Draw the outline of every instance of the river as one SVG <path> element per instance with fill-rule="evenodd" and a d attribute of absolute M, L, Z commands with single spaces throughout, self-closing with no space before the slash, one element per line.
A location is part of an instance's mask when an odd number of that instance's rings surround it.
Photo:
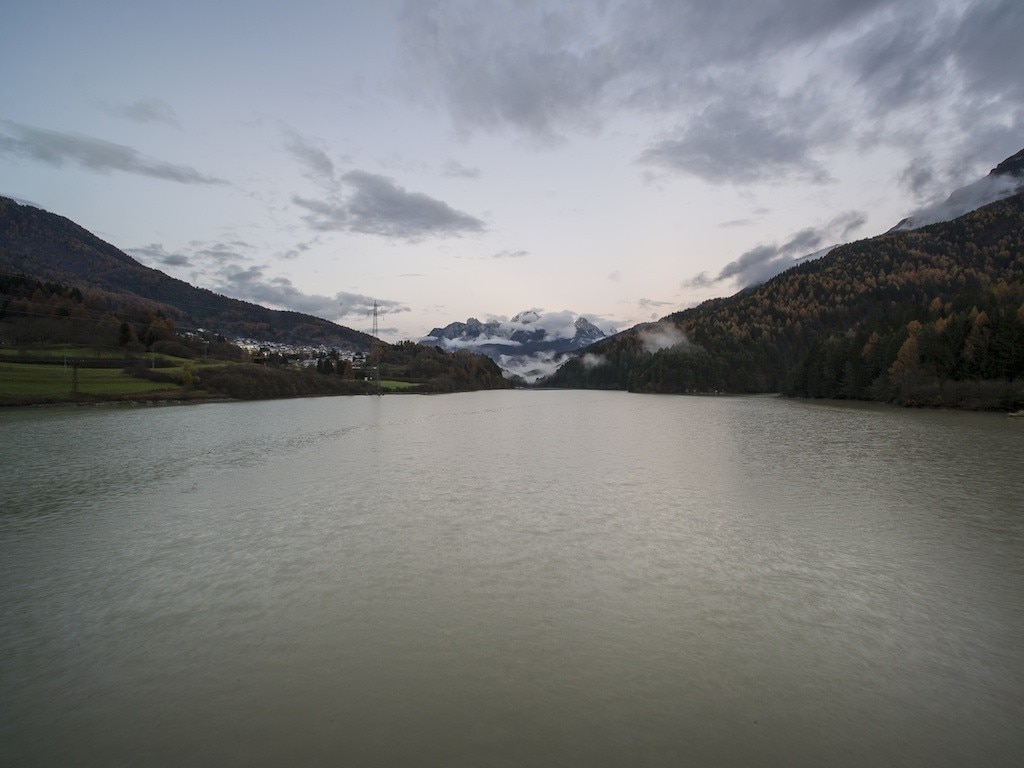
<path fill-rule="evenodd" d="M 1017 766 L 1024 751 L 1024 418 L 755 397 L 670 397 L 607 392 L 505 391 L 458 395 L 331 398 L 180 406 L 12 409 L 0 413 L 0 765 L 798 766 Z"/>

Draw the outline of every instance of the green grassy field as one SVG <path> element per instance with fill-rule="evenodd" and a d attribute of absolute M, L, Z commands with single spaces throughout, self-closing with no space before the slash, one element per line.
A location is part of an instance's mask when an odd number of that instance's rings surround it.
<path fill-rule="evenodd" d="M 420 385 L 415 383 L 395 380 L 382 380 L 380 383 L 381 389 L 388 391 L 395 391 L 418 387 Z"/>
<path fill-rule="evenodd" d="M 0 396 L 37 397 L 72 396 L 73 372 L 72 367 L 61 364 L 23 364 L 0 362 Z M 174 385 L 133 378 L 116 369 L 98 369 L 78 368 L 78 394 L 116 395 L 123 394 L 148 393 L 162 390 L 175 389 Z M 164 369 L 171 373 L 176 369 Z"/>
<path fill-rule="evenodd" d="M 190 361 L 164 354 L 157 356 L 158 367 L 143 372 L 159 379 L 165 378 L 171 381 L 155 381 L 127 374 L 120 366 L 126 363 L 121 350 L 99 350 L 83 346 L 41 345 L 19 349 L 0 347 L 0 405 L 131 400 L 186 400 L 227 396 L 246 397 L 275 396 L 270 393 L 318 393 L 317 387 L 309 388 L 309 381 L 296 388 L 282 385 L 277 379 L 267 382 L 266 372 L 245 366 L 237 372 L 243 380 L 255 378 L 255 385 L 242 388 L 242 395 L 211 379 L 211 390 L 203 390 L 201 384 L 204 371 L 238 364 L 222 361 Z M 385 379 L 380 382 L 382 392 L 406 392 L 421 389 L 421 384 L 394 379 Z M 183 386 L 186 367 L 200 378 L 200 387 Z M 152 356 L 139 354 L 134 364 L 150 369 Z M 118 361 L 115 368 L 88 368 L 92 360 L 99 364 L 110 360 Z M 79 360 L 76 388 L 74 367 L 66 361 Z M 324 393 L 336 393 L 336 388 L 324 388 Z M 346 394 L 362 391 L 358 387 Z"/>
<path fill-rule="evenodd" d="M 12 360 L 23 356 L 27 356 L 33 359 L 50 358 L 57 360 L 72 359 L 91 360 L 96 359 L 123 359 L 125 354 L 123 349 L 100 349 L 82 346 L 41 345 L 37 346 L 18 347 L 0 346 L 0 359 Z"/>

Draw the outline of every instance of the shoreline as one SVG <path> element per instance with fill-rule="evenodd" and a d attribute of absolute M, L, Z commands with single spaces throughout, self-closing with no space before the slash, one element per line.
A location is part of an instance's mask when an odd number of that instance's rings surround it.
<path fill-rule="evenodd" d="M 9 396 L 0 396 L 0 409 L 75 407 L 128 406 L 162 406 L 264 401 L 329 397 L 370 397 L 395 394 L 457 394 L 461 392 L 439 393 L 398 391 L 375 393 L 323 393 L 270 397 L 242 398 L 195 392 L 193 397 L 183 392 L 165 393 L 146 397 L 81 393 L 76 398 L 56 399 Z M 959 408 L 951 406 L 920 404 L 904 404 L 872 400 L 865 400 L 791 397 L 778 393 L 731 393 L 715 392 L 682 396 L 713 397 L 731 396 L 750 397 L 780 397 L 812 403 L 856 405 L 879 405 L 903 409 L 948 411 L 952 412 L 1001 414 L 1013 418 L 1024 418 L 1024 410 L 1013 410 L 994 407 Z M 589 389 L 571 390 L 564 388 L 528 387 L 520 389 L 533 389 L 557 391 L 594 391 Z M 679 397 L 679 393 L 663 393 Z M 492 390 L 464 390 L 470 392 Z M 655 393 L 629 393 L 634 394 L 659 394 Z"/>

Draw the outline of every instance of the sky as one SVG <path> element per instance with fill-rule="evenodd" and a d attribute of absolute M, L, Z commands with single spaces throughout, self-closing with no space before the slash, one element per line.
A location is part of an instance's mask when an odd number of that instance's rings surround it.
<path fill-rule="evenodd" d="M 605 330 L 628 328 L 761 281 L 808 254 L 886 231 L 911 212 L 935 203 L 1024 147 L 1024 9 L 1021 0 L 759 0 L 539 1 L 525 0 L 265 1 L 5 0 L 0 35 L 0 194 L 64 215 L 146 264 L 201 287 L 271 307 L 305 312 L 368 331 L 376 301 L 382 338 L 415 340 L 452 321 L 504 319 L 524 310 L 585 316 Z"/>

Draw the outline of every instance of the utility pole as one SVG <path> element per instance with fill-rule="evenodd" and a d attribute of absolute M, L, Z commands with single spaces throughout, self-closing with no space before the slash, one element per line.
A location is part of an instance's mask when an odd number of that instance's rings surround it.
<path fill-rule="evenodd" d="M 378 322 L 378 303 L 375 299 L 373 307 L 372 334 L 374 340 L 371 355 L 372 362 L 371 371 L 371 375 L 376 387 L 376 394 L 382 395 L 382 391 L 379 366 L 381 353 L 378 336 L 379 331 Z"/>

